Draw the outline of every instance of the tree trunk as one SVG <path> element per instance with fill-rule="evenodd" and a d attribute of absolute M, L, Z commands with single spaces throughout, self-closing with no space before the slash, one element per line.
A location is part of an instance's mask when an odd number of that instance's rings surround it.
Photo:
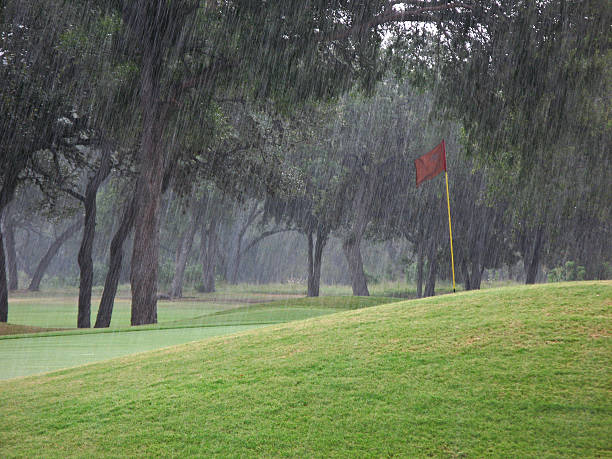
<path fill-rule="evenodd" d="M 189 255 L 191 251 L 196 230 L 199 225 L 199 218 L 196 216 L 195 220 L 185 232 L 181 240 L 175 263 L 175 272 L 173 278 L 169 295 L 172 298 L 181 298 L 184 279 L 184 274 Z"/>
<path fill-rule="evenodd" d="M 202 269 L 202 276 L 203 292 L 208 293 L 215 291 L 215 272 L 217 245 L 217 233 L 218 221 L 214 218 L 209 226 L 208 230 L 203 230 L 202 235 L 201 247 Z"/>
<path fill-rule="evenodd" d="M 307 236 L 307 261 L 308 265 L 307 278 L 307 296 L 310 297 L 318 296 L 318 292 L 316 295 L 314 292 L 314 251 L 313 232 L 309 231 L 306 236 Z"/>
<path fill-rule="evenodd" d="M 238 282 L 238 277 L 239 267 L 241 263 L 242 254 L 241 247 L 241 241 L 239 240 L 238 242 L 236 254 L 234 261 L 230 283 L 235 286 Z"/>
<path fill-rule="evenodd" d="M 70 226 L 57 238 L 55 240 L 49 248 L 39 263 L 28 288 L 29 291 L 38 291 L 43 277 L 51 262 L 63 244 L 76 233 L 83 223 L 83 220 L 79 219 Z"/>
<path fill-rule="evenodd" d="M 178 298 L 182 297 L 182 287 L 185 267 L 182 262 L 183 254 L 186 248 L 186 242 L 188 233 L 192 230 L 188 228 L 181 234 L 177 242 L 177 246 L 174 261 L 174 273 L 170 288 L 167 295 L 171 298 Z M 186 263 L 186 255 L 185 258 L 185 265 Z"/>
<path fill-rule="evenodd" d="M 326 231 L 317 231 L 317 237 L 314 246 L 314 254 L 312 254 L 313 250 L 312 243 L 312 234 L 309 235 L 309 262 L 308 285 L 308 297 L 318 297 L 320 289 L 320 280 L 321 274 L 322 256 L 323 250 L 326 244 L 328 235 Z"/>
<path fill-rule="evenodd" d="M 241 228 L 239 232 L 237 237 L 236 250 L 236 254 L 233 268 L 232 272 L 231 283 L 235 285 L 238 280 L 238 274 L 242 256 L 246 251 L 242 251 L 242 242 L 247 229 L 251 226 L 258 216 L 264 212 L 260 209 L 259 210 L 256 202 L 249 214 L 245 223 Z"/>
<path fill-rule="evenodd" d="M 487 241 L 487 237 L 489 234 L 489 228 L 491 225 L 489 214 L 485 219 L 484 224 L 479 227 L 478 237 L 475 244 L 475 248 L 476 252 L 472 261 L 470 284 L 471 289 L 480 289 L 482 276 L 484 270 L 485 258 L 485 253 Z"/>
<path fill-rule="evenodd" d="M 353 296 L 369 296 L 366 277 L 363 269 L 363 265 L 360 247 L 361 241 L 366 229 L 369 219 L 369 209 L 372 199 L 372 186 L 371 181 L 364 177 L 361 181 L 353 201 L 354 220 L 350 231 L 343 241 L 343 251 L 347 260 L 352 287 Z"/>
<path fill-rule="evenodd" d="M 7 322 L 8 318 L 8 288 L 6 268 L 6 263 L 4 251 L 4 244 L 2 235 L 1 224 L 0 227 L 0 322 Z M 12 199 L 18 184 L 19 176 L 19 169 L 13 171 L 13 173 L 3 170 L 5 179 L 0 191 L 0 222 L 2 219 L 2 215 Z"/>
<path fill-rule="evenodd" d="M 78 255 L 78 263 L 80 270 L 77 328 L 90 328 L 91 304 L 91 295 L 93 279 L 93 263 L 92 254 L 95 235 L 96 215 L 96 198 L 99 187 L 110 173 L 111 167 L 111 154 L 110 149 L 105 148 L 101 155 L 99 168 L 96 172 L 89 180 L 87 184 L 84 202 L 85 211 L 83 235 Z"/>
<path fill-rule="evenodd" d="M 480 289 L 483 270 L 482 266 L 477 261 L 472 262 L 472 266 L 470 278 L 470 287 L 475 290 Z"/>
<path fill-rule="evenodd" d="M 5 258 L 4 245 L 1 227 L 0 228 L 0 322 L 6 323 L 8 320 L 8 286 L 6 274 L 6 265 Z M 0 218 L 1 216 L 1 209 L 0 211 Z"/>
<path fill-rule="evenodd" d="M 464 257 L 461 264 L 462 268 L 462 272 L 464 277 L 464 290 L 467 291 L 471 290 L 470 277 L 470 272 L 467 263 L 467 261 Z"/>
<path fill-rule="evenodd" d="M 191 251 L 196 230 L 200 227 L 203 218 L 206 211 L 206 207 L 208 200 L 206 193 L 192 208 L 192 220 L 188 229 L 183 234 L 180 241 L 175 260 L 175 270 L 169 294 L 170 298 L 181 298 L 184 279 L 184 274 L 189 255 Z"/>
<path fill-rule="evenodd" d="M 435 247 L 432 248 L 428 257 L 428 274 L 426 283 L 424 296 L 426 297 L 435 296 L 435 287 L 437 268 L 437 262 L 436 251 Z"/>
<path fill-rule="evenodd" d="M 358 238 L 353 234 L 343 241 L 343 249 L 348 265 L 350 276 L 351 277 L 352 291 L 354 296 L 369 296 L 369 291 L 367 285 L 367 280 L 363 268 L 363 264 L 360 249 L 360 238 Z"/>
<path fill-rule="evenodd" d="M 543 230 L 541 226 L 537 230 L 533 246 L 533 247 L 530 251 L 530 257 L 524 256 L 524 263 L 526 279 L 526 284 L 535 284 L 540 262 L 541 250 L 543 235 Z"/>
<path fill-rule="evenodd" d="M 17 257 L 15 244 L 14 221 L 7 215 L 4 228 L 5 234 L 6 259 L 8 270 L 8 290 L 13 291 L 18 290 L 18 280 Z"/>
<path fill-rule="evenodd" d="M 167 105 L 160 101 L 160 85 L 157 66 L 162 65 L 161 58 L 155 53 L 145 56 L 140 80 L 141 106 L 143 114 L 141 143 L 139 151 L 139 173 L 135 191 L 139 198 L 134 224 L 135 230 L 130 281 L 132 294 L 131 315 L 131 326 L 157 323 L 157 291 L 159 248 L 160 205 L 165 166 L 165 160 L 161 145 L 167 110 Z"/>
<path fill-rule="evenodd" d="M 423 276 L 424 260 L 423 247 L 423 243 L 420 243 L 417 254 L 417 298 L 422 298 L 423 294 Z"/>
<path fill-rule="evenodd" d="M 106 278 L 102 297 L 100 303 L 94 328 L 105 328 L 110 326 L 114 302 L 121 272 L 123 253 L 123 245 L 133 226 L 137 203 L 137 197 L 135 194 L 126 208 L 119 226 L 111 242 L 110 253 L 109 267 Z"/>

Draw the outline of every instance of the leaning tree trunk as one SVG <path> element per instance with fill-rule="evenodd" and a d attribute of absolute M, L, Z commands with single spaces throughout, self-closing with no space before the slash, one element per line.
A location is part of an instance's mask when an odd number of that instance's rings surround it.
<path fill-rule="evenodd" d="M 49 248 L 39 263 L 28 288 L 29 291 L 38 291 L 43 277 L 51 262 L 63 244 L 76 233 L 83 223 L 82 219 L 79 219 L 70 226 L 57 238 L 55 240 Z"/>
<path fill-rule="evenodd" d="M 364 271 L 362 258 L 360 248 L 360 239 L 353 234 L 352 234 L 343 241 L 343 250 L 348 264 L 349 272 L 351 278 L 352 292 L 354 296 L 369 296 L 369 291 L 367 285 L 367 280 Z"/>
<path fill-rule="evenodd" d="M 253 223 L 259 215 L 260 215 L 264 212 L 260 209 L 259 210 L 256 202 L 249 214 L 245 223 L 241 228 L 238 234 L 236 244 L 236 253 L 232 273 L 231 279 L 231 283 L 235 285 L 238 281 L 238 274 L 242 256 L 246 251 L 242 251 L 242 244 L 244 236 L 247 230 Z"/>
<path fill-rule="evenodd" d="M 182 291 L 184 280 L 184 275 L 189 255 L 191 251 L 197 226 L 199 226 L 197 218 L 196 220 L 185 232 L 181 240 L 181 243 L 177 255 L 175 263 L 175 272 L 173 278 L 169 295 L 172 298 L 182 298 Z"/>
<path fill-rule="evenodd" d="M 133 196 L 124 213 L 119 226 L 111 242 L 109 266 L 95 324 L 94 328 L 105 328 L 110 326 L 113 308 L 121 271 L 123 255 L 123 245 L 133 227 L 137 204 L 137 197 Z"/>
<path fill-rule="evenodd" d="M 323 231 L 317 231 L 316 240 L 313 245 L 313 236 L 312 232 L 308 233 L 308 284 L 307 297 L 318 297 L 320 289 L 320 281 L 323 249 L 327 241 L 327 232 Z"/>
<path fill-rule="evenodd" d="M 18 289 L 18 280 L 17 257 L 15 245 L 14 221 L 7 215 L 5 222 L 5 228 L 4 226 L 5 234 L 6 258 L 8 273 L 8 291 L 14 291 Z"/>
<path fill-rule="evenodd" d="M 78 305 L 77 328 L 90 328 L 91 304 L 91 296 L 93 280 L 93 259 L 92 254 L 95 235 L 96 215 L 96 198 L 99 187 L 110 173 L 111 167 L 111 153 L 109 149 L 105 148 L 100 159 L 100 164 L 98 169 L 88 182 L 86 188 L 86 192 L 83 200 L 85 211 L 83 235 L 78 255 L 78 263 L 80 270 L 79 295 Z"/>

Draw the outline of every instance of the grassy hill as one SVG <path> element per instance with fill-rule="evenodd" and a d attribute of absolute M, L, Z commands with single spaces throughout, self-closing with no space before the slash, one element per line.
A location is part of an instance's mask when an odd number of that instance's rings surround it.
<path fill-rule="evenodd" d="M 507 457 L 567 457 L 612 456 L 612 349 L 610 338 L 612 319 L 612 282 L 587 282 L 485 290 L 348 311 L 297 322 L 276 325 L 43 375 L 1 382 L 0 456 L 70 456 L 235 456 L 360 457 L 364 456 Z"/>

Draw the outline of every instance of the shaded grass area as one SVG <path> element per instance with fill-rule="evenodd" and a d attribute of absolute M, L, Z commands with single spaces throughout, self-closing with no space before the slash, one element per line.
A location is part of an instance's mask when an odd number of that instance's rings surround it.
<path fill-rule="evenodd" d="M 57 329 L 47 328 L 32 326 L 11 324 L 0 322 L 0 336 L 13 335 L 19 335 L 35 333 L 40 333 L 58 331 L 63 329 Z"/>
<path fill-rule="evenodd" d="M 609 456 L 612 450 L 611 350 L 612 282 L 583 282 L 471 292 L 344 312 L 312 319 L 257 329 L 41 376 L 0 382 L 0 397 L 3 401 L 3 421 L 0 425 L 0 450 L 3 456 L 32 456 L 44 451 L 47 457 L 82 456 L 219 456 L 376 457 L 396 455 L 412 457 L 586 457 Z"/>

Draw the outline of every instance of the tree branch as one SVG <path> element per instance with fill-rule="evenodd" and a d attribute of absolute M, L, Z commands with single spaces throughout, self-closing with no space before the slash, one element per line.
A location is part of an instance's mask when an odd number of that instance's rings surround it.
<path fill-rule="evenodd" d="M 82 202 L 85 202 L 85 196 L 84 196 L 77 192 L 69 188 L 60 187 L 59 189 L 69 195 L 78 200 Z"/>
<path fill-rule="evenodd" d="M 293 229 L 288 228 L 284 229 L 275 229 L 263 232 L 259 236 L 254 239 L 241 251 L 241 255 L 245 254 L 257 244 L 262 240 L 272 235 L 282 232 L 294 231 Z"/>
<path fill-rule="evenodd" d="M 364 31 L 380 25 L 399 22 L 429 22 L 438 21 L 439 17 L 434 16 L 432 13 L 449 11 L 458 8 L 472 10 L 473 5 L 468 3 L 458 2 L 439 4 L 434 4 L 427 2 L 400 2 L 390 1 L 384 12 L 364 23 L 357 24 L 347 29 L 339 31 L 328 39 L 332 41 L 344 39 L 354 35 L 359 35 Z M 410 3 L 412 7 L 401 10 L 396 10 L 392 7 L 403 3 Z M 417 8 L 413 6 L 422 5 Z"/>

